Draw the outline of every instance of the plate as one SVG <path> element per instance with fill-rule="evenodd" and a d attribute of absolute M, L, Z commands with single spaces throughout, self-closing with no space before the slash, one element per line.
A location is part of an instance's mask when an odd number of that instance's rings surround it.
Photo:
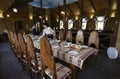
<path fill-rule="evenodd" d="M 59 48 L 59 46 L 54 46 L 51 48 Z"/>
<path fill-rule="evenodd" d="M 70 47 L 67 45 L 63 46 L 66 47 Z"/>
<path fill-rule="evenodd" d="M 78 55 L 79 53 L 77 51 L 74 50 L 67 52 L 71 55 Z"/>
<path fill-rule="evenodd" d="M 86 45 L 82 45 L 82 48 L 88 48 L 88 46 Z"/>

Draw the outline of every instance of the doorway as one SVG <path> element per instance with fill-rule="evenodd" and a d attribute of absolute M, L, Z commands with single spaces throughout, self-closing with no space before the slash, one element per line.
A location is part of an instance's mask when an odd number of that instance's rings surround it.
<path fill-rule="evenodd" d="M 18 33 L 23 29 L 23 22 L 21 21 L 14 21 L 15 27 L 15 32 Z"/>

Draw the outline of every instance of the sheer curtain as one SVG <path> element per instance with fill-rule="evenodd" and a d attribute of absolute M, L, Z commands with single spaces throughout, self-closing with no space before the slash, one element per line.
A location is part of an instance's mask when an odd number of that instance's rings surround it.
<path fill-rule="evenodd" d="M 87 18 L 82 18 L 82 30 L 85 30 L 87 25 L 87 20 L 88 22 Z"/>
<path fill-rule="evenodd" d="M 95 30 L 103 30 L 105 25 L 106 20 L 105 17 L 107 16 L 96 16 L 95 20 L 95 24 L 96 26 Z"/>

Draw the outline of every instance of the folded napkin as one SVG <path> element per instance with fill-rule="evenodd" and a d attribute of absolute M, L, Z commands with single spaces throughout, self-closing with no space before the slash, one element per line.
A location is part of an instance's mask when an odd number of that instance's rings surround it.
<path fill-rule="evenodd" d="M 67 52 L 71 55 L 78 55 L 79 53 L 77 51 L 74 50 Z"/>

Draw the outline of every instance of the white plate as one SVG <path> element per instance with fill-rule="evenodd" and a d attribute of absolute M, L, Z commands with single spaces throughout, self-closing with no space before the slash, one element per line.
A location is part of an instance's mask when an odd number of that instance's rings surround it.
<path fill-rule="evenodd" d="M 54 46 L 51 48 L 59 48 L 59 46 Z"/>
<path fill-rule="evenodd" d="M 82 45 L 82 48 L 88 48 L 88 46 L 86 45 Z"/>
<path fill-rule="evenodd" d="M 72 55 L 78 55 L 79 53 L 77 51 L 74 50 L 67 52 Z"/>
<path fill-rule="evenodd" d="M 63 46 L 66 47 L 70 47 L 67 45 Z"/>

